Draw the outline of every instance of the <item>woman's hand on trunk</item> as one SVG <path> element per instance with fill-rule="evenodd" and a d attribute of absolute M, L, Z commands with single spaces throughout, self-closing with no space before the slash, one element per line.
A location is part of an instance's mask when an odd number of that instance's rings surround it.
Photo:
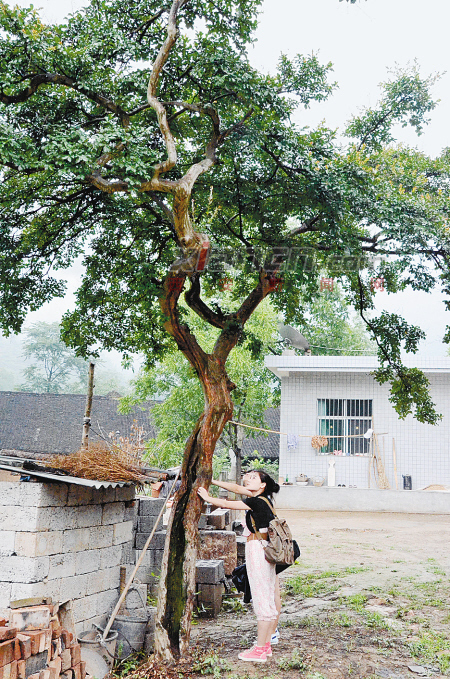
<path fill-rule="evenodd" d="M 199 487 L 197 492 L 200 497 L 206 502 L 210 501 L 210 497 L 206 489 L 202 487 Z"/>

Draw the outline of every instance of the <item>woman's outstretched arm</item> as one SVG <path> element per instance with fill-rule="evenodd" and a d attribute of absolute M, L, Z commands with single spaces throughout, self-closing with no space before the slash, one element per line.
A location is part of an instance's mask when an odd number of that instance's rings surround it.
<path fill-rule="evenodd" d="M 237 501 L 232 501 L 213 497 L 209 495 L 205 488 L 201 487 L 197 491 L 199 495 L 204 501 L 213 505 L 220 508 L 228 509 L 247 510 L 248 506 L 244 502 L 236 500 Z M 228 484 L 231 485 L 236 485 L 238 488 L 237 484 Z"/>
<path fill-rule="evenodd" d="M 212 479 L 211 484 L 219 487 L 234 493 L 248 496 L 252 496 L 252 492 L 248 490 L 245 486 L 236 484 L 237 483 L 219 481 Z"/>

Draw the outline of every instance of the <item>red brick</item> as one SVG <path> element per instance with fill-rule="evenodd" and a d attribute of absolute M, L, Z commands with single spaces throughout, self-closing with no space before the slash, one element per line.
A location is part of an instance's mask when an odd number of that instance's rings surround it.
<path fill-rule="evenodd" d="M 62 672 L 65 672 L 71 668 L 71 653 L 69 648 L 66 648 L 61 654 Z"/>
<path fill-rule="evenodd" d="M 74 667 L 80 663 L 81 661 L 81 648 L 80 644 L 76 643 L 74 643 L 70 648 L 71 655 L 72 667 Z"/>
<path fill-rule="evenodd" d="M 71 644 L 72 638 L 71 640 L 71 635 L 67 630 L 63 629 L 61 631 L 61 636 L 64 648 L 68 648 Z"/>
<path fill-rule="evenodd" d="M 41 631 L 27 631 L 22 632 L 20 636 L 25 636 L 29 638 L 31 642 L 31 655 L 35 655 L 39 653 L 39 649 L 41 637 Z M 19 641 L 20 643 L 20 638 Z"/>
<path fill-rule="evenodd" d="M 28 679 L 39 679 L 40 674 L 38 673 L 34 673 L 36 674 L 29 675 Z"/>
<path fill-rule="evenodd" d="M 17 679 L 17 661 L 13 661 L 13 662 L 4 666 L 0 668 L 0 679 Z"/>
<path fill-rule="evenodd" d="M 86 663 L 85 661 L 81 661 L 80 663 L 81 679 L 85 679 L 86 675 Z"/>
<path fill-rule="evenodd" d="M 2 626 L 0 628 L 0 642 L 15 638 L 18 632 L 17 628 Z"/>
<path fill-rule="evenodd" d="M 52 638 L 53 640 L 60 637 L 61 636 L 62 628 L 58 620 L 56 619 L 50 621 L 50 626 L 52 633 Z"/>
<path fill-rule="evenodd" d="M 62 665 L 61 659 L 60 657 L 56 657 L 49 663 L 49 667 L 50 669 L 54 669 L 57 677 L 59 677 L 60 673 L 61 673 Z"/>
<path fill-rule="evenodd" d="M 7 641 L 0 643 L 0 667 L 3 667 L 11 663 L 15 660 L 15 638 Z"/>
<path fill-rule="evenodd" d="M 14 640 L 14 660 L 20 660 L 22 656 L 21 657 L 21 652 L 20 643 L 18 639 L 16 637 Z"/>
<path fill-rule="evenodd" d="M 74 675 L 74 679 L 81 679 L 81 663 L 78 664 L 72 667 L 72 670 Z"/>
<path fill-rule="evenodd" d="M 16 636 L 20 646 L 21 658 L 26 659 L 30 657 L 32 653 L 32 645 L 31 638 L 23 634 L 20 633 Z"/>
<path fill-rule="evenodd" d="M 26 661 L 24 660 L 20 660 L 18 661 L 17 662 L 17 678 L 20 679 L 26 679 Z"/>
<path fill-rule="evenodd" d="M 2 627 L 7 625 L 9 621 L 7 618 L 1 617 L 0 618 L 0 626 L 2 626 Z"/>
<path fill-rule="evenodd" d="M 42 638 L 41 640 L 40 647 L 40 651 L 42 651 L 50 649 L 51 645 L 52 637 L 52 632 L 50 628 L 41 631 Z"/>
<path fill-rule="evenodd" d="M 50 671 L 47 669 L 43 669 L 45 670 L 41 670 L 39 674 L 39 679 L 50 679 Z"/>

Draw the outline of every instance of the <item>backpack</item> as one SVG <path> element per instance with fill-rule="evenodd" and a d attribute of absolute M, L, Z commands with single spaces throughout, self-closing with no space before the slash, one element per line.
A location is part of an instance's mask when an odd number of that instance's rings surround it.
<path fill-rule="evenodd" d="M 288 566 L 294 564 L 294 548 L 292 535 L 286 520 L 278 518 L 271 504 L 265 497 L 258 496 L 269 505 L 274 517 L 269 523 L 268 530 L 268 544 L 264 547 L 265 557 L 268 562 L 278 565 Z M 257 529 L 252 515 L 250 515 L 253 527 L 258 540 L 262 541 L 265 539 Z"/>

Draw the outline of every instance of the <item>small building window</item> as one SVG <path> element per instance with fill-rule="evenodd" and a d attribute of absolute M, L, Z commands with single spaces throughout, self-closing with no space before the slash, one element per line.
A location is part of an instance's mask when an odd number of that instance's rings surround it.
<path fill-rule="evenodd" d="M 329 454 L 336 453 L 346 455 L 366 455 L 370 453 L 370 439 L 365 439 L 363 435 L 368 429 L 372 428 L 372 400 L 366 399 L 318 399 L 318 434 L 328 437 L 328 445 L 320 449 L 318 454 Z"/>

